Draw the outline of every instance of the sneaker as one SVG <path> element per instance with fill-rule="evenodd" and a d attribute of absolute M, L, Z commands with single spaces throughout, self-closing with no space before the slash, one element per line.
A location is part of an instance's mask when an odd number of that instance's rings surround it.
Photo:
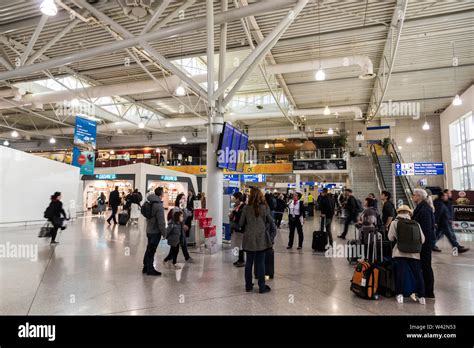
<path fill-rule="evenodd" d="M 465 247 L 460 245 L 459 247 L 458 245 L 458 253 L 462 253 L 466 252 L 470 250 L 470 248 Z"/>
<path fill-rule="evenodd" d="M 415 293 L 412 293 L 410 296 L 411 299 L 415 302 L 419 301 L 418 300 L 417 297 Z"/>
<path fill-rule="evenodd" d="M 245 262 L 241 261 L 240 261 L 236 264 L 235 265 L 235 266 L 241 268 L 239 267 L 244 267 L 245 266 Z"/>
<path fill-rule="evenodd" d="M 236 266 L 239 262 L 239 260 L 238 260 L 234 262 L 233 265 Z"/>
<path fill-rule="evenodd" d="M 338 234 L 337 238 L 344 240 L 346 239 L 345 236 L 339 235 Z"/>
<path fill-rule="evenodd" d="M 148 271 L 146 274 L 150 276 L 161 276 L 162 274 L 162 273 L 154 269 L 152 271 Z"/>
<path fill-rule="evenodd" d="M 402 304 L 404 300 L 404 296 L 401 294 L 400 294 L 396 296 L 397 303 L 398 303 Z"/>
<path fill-rule="evenodd" d="M 174 264 L 173 267 L 174 265 L 175 270 L 179 270 L 182 269 L 182 266 L 178 264 Z"/>
<path fill-rule="evenodd" d="M 303 248 L 301 247 L 297 247 L 297 250 L 301 250 Z"/>
<path fill-rule="evenodd" d="M 252 283 L 253 284 L 249 287 L 246 287 L 246 292 L 250 292 L 254 290 L 253 289 L 254 284 Z"/>
<path fill-rule="evenodd" d="M 287 246 L 286 249 L 288 249 L 288 250 L 293 248 L 291 246 Z"/>
<path fill-rule="evenodd" d="M 271 288 L 267 285 L 265 285 L 265 288 L 260 290 L 259 291 L 260 294 L 263 294 L 271 291 Z"/>
<path fill-rule="evenodd" d="M 432 249 L 432 251 L 437 252 L 441 252 L 442 251 L 438 246 L 434 246 Z"/>
<path fill-rule="evenodd" d="M 147 272 L 147 270 L 145 266 L 142 268 L 142 274 L 148 273 Z"/>
<path fill-rule="evenodd" d="M 424 297 L 420 297 L 419 299 L 419 303 L 422 305 L 426 305 L 426 301 Z"/>

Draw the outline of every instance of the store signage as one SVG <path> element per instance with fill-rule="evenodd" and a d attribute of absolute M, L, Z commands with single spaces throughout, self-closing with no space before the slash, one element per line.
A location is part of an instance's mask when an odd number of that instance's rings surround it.
<path fill-rule="evenodd" d="M 266 175 L 261 174 L 251 175 L 243 174 L 245 175 L 241 175 L 241 181 L 246 182 L 250 182 L 259 183 L 266 182 Z"/>
<path fill-rule="evenodd" d="M 162 175 L 161 177 L 160 175 L 160 180 L 165 181 L 178 181 L 178 180 L 177 176 L 168 176 Z"/>
<path fill-rule="evenodd" d="M 245 164 L 243 168 L 243 172 L 249 174 L 291 174 L 293 171 L 293 167 L 292 163 L 273 163 L 271 164 Z M 166 166 L 167 169 L 173 170 L 189 174 L 198 175 L 206 175 L 207 171 L 206 166 L 194 165 L 184 165 L 180 166 Z M 231 171 L 227 169 L 224 169 L 224 174 L 240 174 L 236 171 Z"/>
<path fill-rule="evenodd" d="M 96 174 L 95 177 L 98 180 L 115 180 L 117 179 L 117 175 L 115 174 Z"/>
<path fill-rule="evenodd" d="M 444 162 L 419 162 L 417 163 L 395 163 L 395 172 L 396 176 L 411 176 L 416 175 L 421 176 L 444 175 Z"/>
<path fill-rule="evenodd" d="M 474 232 L 474 191 L 456 191 L 452 190 L 452 197 L 454 213 L 454 217 L 453 226 L 455 230 L 459 230 L 467 232 Z"/>
<path fill-rule="evenodd" d="M 76 116 L 76 120 L 74 138 L 73 159 L 72 164 L 80 168 L 80 174 L 93 175 L 94 171 L 95 161 L 96 139 L 96 134 L 97 126 L 96 122 Z"/>
<path fill-rule="evenodd" d="M 314 171 L 325 170 L 347 170 L 347 164 L 345 160 L 341 159 L 317 159 L 315 160 L 297 160 L 293 161 L 293 170 L 295 171 L 310 170 Z"/>

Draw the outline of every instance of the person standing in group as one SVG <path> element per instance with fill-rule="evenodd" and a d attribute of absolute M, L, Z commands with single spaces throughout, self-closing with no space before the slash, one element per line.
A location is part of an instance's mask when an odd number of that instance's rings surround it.
<path fill-rule="evenodd" d="M 267 192 L 264 197 L 265 197 L 266 202 L 270 210 L 272 217 L 274 217 L 274 213 L 276 208 L 276 200 L 273 195 L 269 192 Z"/>
<path fill-rule="evenodd" d="M 332 246 L 333 244 L 333 240 L 331 228 L 333 219 L 335 212 L 335 200 L 331 193 L 329 193 L 327 188 L 323 188 L 321 195 L 321 199 L 320 202 L 319 207 L 321 214 L 321 231 L 327 231 L 329 245 Z"/>
<path fill-rule="evenodd" d="M 231 244 L 232 250 L 238 250 L 238 257 L 237 261 L 233 263 L 234 266 L 239 267 L 245 267 L 244 251 L 242 247 L 243 237 L 244 231 L 240 228 L 240 224 L 239 224 L 243 210 L 245 206 L 246 196 L 240 192 L 235 192 L 232 197 L 233 203 L 234 201 L 234 206 L 232 210 L 229 214 L 229 219 L 231 223 Z"/>
<path fill-rule="evenodd" d="M 308 195 L 307 200 L 308 198 L 308 210 L 309 216 L 314 216 L 315 207 L 314 198 L 311 192 Z"/>
<path fill-rule="evenodd" d="M 98 208 L 98 212 L 99 216 L 103 216 L 105 214 L 106 208 L 106 197 L 104 193 L 102 192 L 101 192 L 99 197 L 97 201 Z"/>
<path fill-rule="evenodd" d="M 255 264 L 255 272 L 257 276 L 259 289 L 259 293 L 263 294 L 272 290 L 265 282 L 265 255 L 267 250 L 273 247 L 272 238 L 266 226 L 273 223 L 273 219 L 263 194 L 257 187 L 251 187 L 250 194 L 248 201 L 248 205 L 244 207 L 239 223 L 241 229 L 245 231 L 243 237 L 242 245 L 243 249 L 246 253 L 245 276 L 245 286 L 247 293 L 253 290 L 253 268 Z"/>
<path fill-rule="evenodd" d="M 303 246 L 303 242 L 304 238 L 303 230 L 304 220 L 306 216 L 305 211 L 304 203 L 301 199 L 302 195 L 299 191 L 293 194 L 293 198 L 288 205 L 289 213 L 289 229 L 290 231 L 289 236 L 289 240 L 288 244 L 287 249 L 291 249 L 293 246 L 295 230 L 296 228 L 298 235 L 298 245 L 297 250 L 301 250 Z"/>
<path fill-rule="evenodd" d="M 420 259 L 420 253 L 422 246 L 425 241 L 425 237 L 421 230 L 420 225 L 416 222 L 411 221 L 412 211 L 409 206 L 403 205 L 396 210 L 398 214 L 390 225 L 388 235 L 388 240 L 397 242 L 395 243 L 392 254 L 394 259 L 395 267 L 395 288 L 396 298 L 398 303 L 403 303 L 404 297 L 403 293 L 405 276 L 409 268 L 414 276 L 416 292 L 418 296 L 419 304 L 426 305 L 425 294 L 425 289 L 422 269 Z M 416 293 L 409 296 L 416 301 Z"/>
<path fill-rule="evenodd" d="M 120 206 L 121 202 L 121 200 L 118 186 L 116 186 L 114 190 L 110 193 L 109 198 L 109 206 L 110 206 L 112 210 L 111 214 L 107 220 L 107 222 L 110 226 L 111 222 L 110 222 L 113 218 L 114 224 L 117 224 L 116 215 L 118 211 L 118 207 Z"/>
<path fill-rule="evenodd" d="M 167 257 L 162 261 L 166 265 L 171 261 L 174 268 L 178 270 L 182 268 L 181 266 L 177 264 L 177 256 L 178 256 L 181 237 L 184 233 L 184 216 L 182 210 L 175 210 L 166 230 L 166 237 L 168 244 L 170 247 L 170 251 Z"/>
<path fill-rule="evenodd" d="M 382 210 L 382 222 L 384 226 L 384 232 L 387 233 L 390 225 L 397 215 L 396 212 L 394 204 L 391 201 L 391 193 L 388 191 L 382 191 L 381 194 L 381 199 L 383 203 Z"/>
<path fill-rule="evenodd" d="M 59 228 L 64 229 L 63 224 L 64 219 L 68 219 L 63 207 L 61 200 L 61 192 L 56 192 L 50 197 L 51 201 L 45 212 L 44 216 L 50 221 L 53 227 L 51 234 L 51 239 L 50 244 L 54 245 L 60 243 L 56 241 L 57 232 Z"/>
<path fill-rule="evenodd" d="M 163 187 L 159 187 L 154 190 L 154 192 L 147 197 L 147 201 L 151 204 L 151 211 L 150 218 L 147 218 L 146 222 L 147 246 L 143 261 L 143 268 L 142 273 L 146 273 L 147 275 L 158 276 L 162 274 L 154 268 L 154 259 L 157 248 L 161 239 L 161 236 L 166 234 L 166 227 L 165 216 L 162 198 L 163 194 Z"/>
<path fill-rule="evenodd" d="M 362 211 L 362 207 L 360 207 L 358 202 L 354 196 L 351 189 L 345 188 L 345 199 L 344 208 L 346 211 L 346 215 L 344 224 L 344 228 L 343 233 L 337 238 L 345 239 L 346 235 L 347 235 L 350 224 L 356 222 L 358 218 L 358 214 Z"/>
<path fill-rule="evenodd" d="M 369 198 L 373 199 L 373 206 L 377 211 L 378 209 L 378 199 L 377 201 L 376 197 L 374 193 L 369 193 L 368 196 Z"/>
<path fill-rule="evenodd" d="M 449 199 L 450 192 L 449 190 L 445 190 L 441 193 L 439 198 L 435 200 L 434 204 L 435 208 L 435 219 L 437 230 L 435 237 L 433 241 L 432 250 L 436 252 L 441 252 L 441 250 L 436 244 L 438 240 L 442 238 L 443 235 L 445 235 L 452 246 L 453 252 L 464 253 L 470 249 L 460 245 L 457 239 L 452 226 L 452 222 L 454 218 L 454 211 L 451 203 Z"/>
<path fill-rule="evenodd" d="M 130 202 L 130 219 L 132 224 L 138 224 L 138 220 L 140 215 L 140 211 L 142 199 L 143 198 L 142 194 L 137 190 L 139 189 L 135 189 L 133 193 L 131 195 L 129 200 Z"/>
<path fill-rule="evenodd" d="M 285 198 L 283 194 L 279 194 L 276 200 L 275 221 L 277 228 L 280 228 L 284 213 L 287 207 L 287 205 L 285 201 Z"/>
<path fill-rule="evenodd" d="M 201 207 L 202 209 L 206 209 L 206 197 L 205 192 L 202 192 L 201 195 Z"/>
<path fill-rule="evenodd" d="M 186 205 L 186 209 L 191 212 L 193 212 L 194 208 L 194 200 L 196 200 L 196 197 L 193 191 L 192 190 L 188 190 L 188 193 Z"/>
<path fill-rule="evenodd" d="M 181 249 L 185 258 L 186 262 L 192 263 L 193 261 L 189 253 L 187 246 L 187 235 L 191 229 L 192 219 L 192 213 L 186 208 L 187 202 L 184 193 L 179 193 L 175 201 L 175 206 L 169 211 L 167 220 L 172 221 L 173 214 L 178 211 L 181 211 L 183 214 L 183 232 L 180 238 L 180 243 Z M 170 254 L 171 256 L 171 249 Z"/>
<path fill-rule="evenodd" d="M 432 202 L 429 202 L 429 198 L 427 192 L 423 189 L 415 189 L 413 195 L 413 202 L 417 205 L 413 213 L 413 218 L 420 226 L 424 235 L 425 240 L 421 249 L 420 258 L 424 281 L 426 298 L 433 299 L 435 298 L 434 289 L 434 273 L 432 267 L 432 246 L 435 235 L 435 222 L 434 211 L 432 207 Z"/>

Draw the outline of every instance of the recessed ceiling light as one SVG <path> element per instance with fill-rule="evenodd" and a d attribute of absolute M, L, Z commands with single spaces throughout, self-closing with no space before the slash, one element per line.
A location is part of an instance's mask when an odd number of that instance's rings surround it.
<path fill-rule="evenodd" d="M 456 95 L 452 103 L 454 106 L 458 106 L 462 105 L 462 99 L 458 96 L 460 95 Z"/>
<path fill-rule="evenodd" d="M 413 140 L 411 136 L 409 136 L 406 140 L 407 143 L 412 143 Z"/>
<path fill-rule="evenodd" d="M 140 122 L 138 125 L 139 128 L 142 129 L 146 126 L 145 125 L 143 122 Z"/>
<path fill-rule="evenodd" d="M 50 145 L 51 144 L 55 144 L 56 143 L 56 139 L 53 137 L 52 136 L 49 140 Z"/>
<path fill-rule="evenodd" d="M 325 115 L 330 115 L 330 108 L 327 106 L 326 106 L 323 113 Z"/>
<path fill-rule="evenodd" d="M 318 69 L 315 75 L 315 79 L 318 81 L 322 81 L 325 80 L 325 75 L 324 70 L 320 68 L 321 69 Z"/>
<path fill-rule="evenodd" d="M 328 135 L 333 135 L 334 133 L 333 129 L 331 128 L 329 128 L 328 133 Z"/>
<path fill-rule="evenodd" d="M 184 87 L 180 85 L 180 86 L 177 87 L 175 91 L 175 95 L 178 96 L 184 96 L 186 95 L 186 91 Z"/>
<path fill-rule="evenodd" d="M 55 16 L 57 13 L 57 7 L 54 1 L 55 0 L 43 0 L 43 1 L 40 6 L 40 9 L 42 13 L 48 16 Z"/>

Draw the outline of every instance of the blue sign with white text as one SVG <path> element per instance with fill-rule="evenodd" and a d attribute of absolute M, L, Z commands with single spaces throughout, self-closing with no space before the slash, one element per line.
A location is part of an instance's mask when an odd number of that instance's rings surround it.
<path fill-rule="evenodd" d="M 445 175 L 444 162 L 416 162 L 414 163 L 395 163 L 395 172 L 396 176 L 414 176 L 412 175 L 420 176 Z"/>

